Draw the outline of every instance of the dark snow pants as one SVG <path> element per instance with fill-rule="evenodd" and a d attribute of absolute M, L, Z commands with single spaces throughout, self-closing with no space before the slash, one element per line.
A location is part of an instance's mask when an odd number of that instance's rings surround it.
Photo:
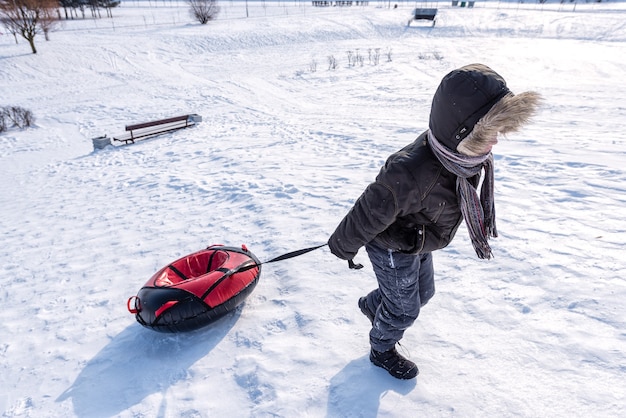
<path fill-rule="evenodd" d="M 431 299 L 435 292 L 434 279 L 434 273 L 431 253 L 414 255 L 406 254 L 384 248 L 373 242 L 366 245 L 366 250 L 371 261 L 378 283 L 378 288 L 369 293 L 366 297 L 366 303 L 369 310 L 376 313 L 370 333 L 370 344 L 374 350 L 383 352 L 393 348 L 402 337 L 405 330 L 411 326 L 417 318 L 421 308 Z"/>

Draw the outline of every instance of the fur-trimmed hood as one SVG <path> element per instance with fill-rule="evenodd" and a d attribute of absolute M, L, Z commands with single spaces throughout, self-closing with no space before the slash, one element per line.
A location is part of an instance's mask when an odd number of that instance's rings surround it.
<path fill-rule="evenodd" d="M 517 131 L 529 120 L 536 111 L 541 101 L 541 96 L 535 92 L 526 92 L 515 95 L 508 88 L 504 79 L 490 68 L 482 64 L 472 64 L 460 68 L 451 72 L 443 78 L 433 98 L 429 124 L 430 130 L 437 139 L 449 149 L 467 155 L 480 155 L 486 144 L 493 143 L 498 134 L 505 134 Z"/>

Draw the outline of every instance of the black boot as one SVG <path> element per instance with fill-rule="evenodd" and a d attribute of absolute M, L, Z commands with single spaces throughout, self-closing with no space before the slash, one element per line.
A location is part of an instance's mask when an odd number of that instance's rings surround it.
<path fill-rule="evenodd" d="M 384 352 L 379 352 L 372 349 L 370 353 L 370 359 L 373 364 L 386 370 L 394 377 L 400 379 L 413 379 L 420 373 L 415 363 L 406 359 L 398 353 L 395 348 Z"/>
<path fill-rule="evenodd" d="M 375 314 L 376 313 L 371 312 L 367 305 L 366 301 L 366 297 L 361 297 L 358 301 L 358 305 L 361 311 L 370 321 L 373 325 Z"/>

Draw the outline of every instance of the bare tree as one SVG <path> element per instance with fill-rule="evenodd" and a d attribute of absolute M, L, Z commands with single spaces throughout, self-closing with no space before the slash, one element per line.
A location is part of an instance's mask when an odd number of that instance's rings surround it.
<path fill-rule="evenodd" d="M 217 0 L 187 0 L 187 1 L 191 7 L 190 12 L 195 19 L 202 24 L 205 24 L 212 20 L 216 18 L 220 10 Z"/>
<path fill-rule="evenodd" d="M 18 44 L 18 40 L 17 33 L 19 32 L 19 28 L 17 28 L 15 24 L 4 16 L 0 10 L 0 21 L 7 30 L 7 31 L 13 35 L 15 39 L 15 43 Z"/>
<path fill-rule="evenodd" d="M 57 7 L 53 8 L 47 8 L 43 9 L 43 13 L 39 22 L 39 26 L 44 35 L 46 41 L 49 41 L 49 33 L 55 29 L 59 22 L 60 18 Z"/>
<path fill-rule="evenodd" d="M 47 33 L 52 27 L 52 22 L 56 21 L 56 10 L 58 3 L 56 0 L 0 0 L 0 18 L 7 28 L 12 28 L 29 42 L 32 51 L 35 55 L 37 52 L 34 41 L 36 34 L 43 32 Z"/>
<path fill-rule="evenodd" d="M 80 10 L 83 19 L 85 16 L 85 9 L 87 6 L 90 10 L 93 18 L 102 18 L 100 8 L 105 9 L 107 17 L 112 17 L 112 9 L 120 5 L 120 0 L 58 0 L 60 7 L 62 7 L 64 11 L 65 19 L 71 19 L 78 18 L 78 10 Z"/>
<path fill-rule="evenodd" d="M 105 8 L 107 15 L 107 16 L 112 18 L 112 9 L 120 5 L 120 0 L 99 0 L 99 6 Z"/>

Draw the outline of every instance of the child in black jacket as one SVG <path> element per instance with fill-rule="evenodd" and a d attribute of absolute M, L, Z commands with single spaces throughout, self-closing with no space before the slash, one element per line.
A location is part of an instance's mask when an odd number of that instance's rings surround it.
<path fill-rule="evenodd" d="M 360 299 L 358 305 L 372 323 L 370 334 L 370 359 L 372 363 L 385 369 L 393 376 L 402 379 L 413 379 L 418 373 L 417 366 L 396 352 L 395 345 L 419 315 L 420 309 L 434 294 L 434 277 L 431 252 L 449 245 L 464 218 L 478 257 L 487 259 L 492 257 L 488 239 L 497 236 L 493 192 L 493 158 L 491 150 L 499 135 L 519 130 L 537 110 L 541 99 L 539 93 L 527 92 L 516 95 L 509 91 L 503 78 L 486 65 L 472 64 L 453 71 L 443 78 L 433 98 L 428 130 L 420 135 L 416 141 L 390 156 L 373 183 L 368 186 L 331 236 L 328 243 L 332 253 L 342 259 L 351 261 L 361 247 L 365 246 L 378 282 L 379 287 Z M 476 192 L 483 173 L 480 195 Z"/>

